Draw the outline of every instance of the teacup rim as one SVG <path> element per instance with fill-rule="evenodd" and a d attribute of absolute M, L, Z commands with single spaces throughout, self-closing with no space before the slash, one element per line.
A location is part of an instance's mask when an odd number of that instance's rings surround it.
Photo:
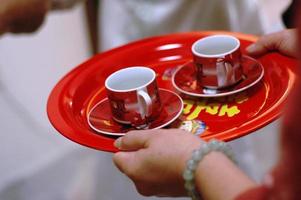
<path fill-rule="evenodd" d="M 197 40 L 192 44 L 191 49 L 193 55 L 198 57 L 209 58 L 213 58 L 226 57 L 224 56 L 229 55 L 238 50 L 240 47 L 241 46 L 240 41 L 238 38 L 231 35 L 222 34 L 218 34 L 216 35 L 212 35 L 201 38 Z M 204 54 L 197 52 L 196 53 L 195 46 L 200 42 L 209 39 L 214 38 L 216 37 L 225 37 L 229 38 L 234 39 L 237 43 L 236 47 L 229 51 L 224 53 L 216 54 Z"/>
<path fill-rule="evenodd" d="M 156 78 L 156 74 L 154 70 L 146 66 L 129 66 L 131 67 L 126 67 L 118 70 L 114 72 L 107 77 L 105 81 L 105 88 L 113 92 L 117 92 L 122 93 L 127 92 L 131 92 L 139 90 L 145 88 L 153 82 Z M 108 82 L 110 78 L 111 78 L 116 74 L 121 72 L 122 71 L 132 70 L 134 69 L 145 69 L 149 71 L 153 74 L 152 79 L 146 83 L 140 86 L 129 89 L 124 89 L 117 90 L 119 89 L 114 89 L 108 86 Z"/>

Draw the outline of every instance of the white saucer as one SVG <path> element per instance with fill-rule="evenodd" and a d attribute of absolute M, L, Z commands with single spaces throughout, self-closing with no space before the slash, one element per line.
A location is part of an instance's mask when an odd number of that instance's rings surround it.
<path fill-rule="evenodd" d="M 135 128 L 130 125 L 126 125 L 118 123 L 113 120 L 108 99 L 106 98 L 101 101 L 95 105 L 87 115 L 87 120 L 90 127 L 97 132 L 107 135 L 116 136 L 120 136 L 124 135 L 131 130 L 135 130 Z M 183 108 L 183 102 L 180 96 L 173 92 L 169 90 L 163 89 L 159 89 L 159 93 L 162 106 L 162 110 L 158 118 L 148 124 L 148 129 L 157 129 L 162 128 L 168 125 L 177 119 L 181 115 Z"/>
<path fill-rule="evenodd" d="M 233 86 L 223 89 L 216 90 L 214 89 L 210 89 L 203 87 L 197 82 L 196 75 L 196 67 L 192 61 L 184 65 L 175 71 L 172 77 L 172 83 L 175 88 L 180 92 L 187 95 L 197 97 L 218 97 L 231 95 L 245 90 L 253 86 L 260 81 L 263 77 L 264 73 L 264 69 L 262 65 L 256 60 L 248 56 L 242 56 L 242 66 L 244 75 L 242 80 Z"/>

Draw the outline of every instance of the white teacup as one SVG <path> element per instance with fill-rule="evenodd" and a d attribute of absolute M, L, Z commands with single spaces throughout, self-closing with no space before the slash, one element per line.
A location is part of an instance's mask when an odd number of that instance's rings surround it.
<path fill-rule="evenodd" d="M 197 76 L 198 81 L 201 86 L 213 89 L 220 89 L 228 87 L 233 85 L 240 81 L 243 77 L 243 73 L 241 64 L 241 60 L 240 41 L 236 38 L 232 36 L 228 35 L 213 35 L 200 39 L 193 43 L 192 47 L 192 51 L 194 62 L 196 66 Z"/>
<path fill-rule="evenodd" d="M 161 110 L 161 103 L 156 80 L 156 73 L 151 69 L 147 67 L 139 66 L 133 67 L 125 68 L 115 72 L 108 77 L 105 82 L 105 86 L 107 91 L 107 95 L 110 103 L 112 114 L 113 119 L 118 122 L 124 124 L 129 124 L 137 128 L 142 128 L 147 127 L 148 123 L 156 118 L 160 114 Z"/>

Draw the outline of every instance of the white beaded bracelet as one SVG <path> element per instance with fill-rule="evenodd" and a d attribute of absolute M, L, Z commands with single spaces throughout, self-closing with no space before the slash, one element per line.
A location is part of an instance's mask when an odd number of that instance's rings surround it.
<path fill-rule="evenodd" d="M 185 182 L 185 188 L 187 191 L 192 200 L 200 200 L 201 198 L 200 194 L 197 192 L 195 184 L 195 172 L 200 161 L 208 154 L 213 151 L 218 151 L 224 153 L 230 159 L 235 163 L 236 163 L 231 147 L 226 143 L 215 139 L 211 139 L 208 143 L 202 144 L 200 148 L 193 151 L 192 154 L 191 158 L 187 161 L 186 166 L 186 167 L 183 173 L 183 177 Z"/>

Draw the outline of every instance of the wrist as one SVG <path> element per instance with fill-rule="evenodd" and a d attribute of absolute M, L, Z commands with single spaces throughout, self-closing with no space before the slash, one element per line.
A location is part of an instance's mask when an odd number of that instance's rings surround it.
<path fill-rule="evenodd" d="M 187 162 L 191 157 L 192 154 L 194 150 L 198 149 L 203 145 L 207 143 L 198 137 L 196 140 L 190 143 L 188 147 L 187 147 L 185 152 L 182 152 L 185 154 L 181 156 L 178 156 L 182 159 L 177 163 L 179 163 L 177 171 L 179 172 L 179 176 L 182 181 L 183 179 L 183 173 L 187 166 Z"/>
<path fill-rule="evenodd" d="M 214 169 L 217 167 L 218 163 L 230 163 L 234 165 L 233 161 L 230 160 L 224 153 L 217 151 L 212 151 L 206 155 L 198 165 L 195 172 L 195 176 L 200 178 L 199 179 L 198 181 L 197 178 L 195 183 L 197 188 L 202 188 L 202 183 L 205 182 L 206 176 L 209 173 L 207 172 Z"/>
<path fill-rule="evenodd" d="M 199 180 L 202 176 L 206 177 L 206 173 L 211 171 L 221 162 L 231 162 L 232 159 L 232 166 L 235 161 L 234 156 L 230 147 L 226 143 L 218 141 L 213 139 L 207 143 L 200 145 L 202 146 L 198 149 L 193 150 L 190 159 L 187 161 L 185 169 L 183 173 L 183 177 L 185 182 L 185 188 L 189 196 L 194 200 L 201 199 L 198 191 L 202 188 L 199 184 Z M 205 181 L 207 180 L 202 180 Z"/>

